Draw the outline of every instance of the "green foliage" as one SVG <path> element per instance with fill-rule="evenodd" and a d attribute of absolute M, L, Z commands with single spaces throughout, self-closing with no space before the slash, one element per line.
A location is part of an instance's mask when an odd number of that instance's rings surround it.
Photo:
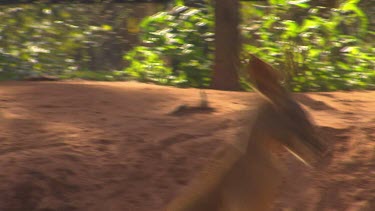
<path fill-rule="evenodd" d="M 142 80 L 153 81 L 164 84 L 170 84 L 182 86 L 205 87 L 209 85 L 212 66 L 213 51 L 212 47 L 213 35 L 213 13 L 209 10 L 212 8 L 191 8 L 184 6 L 177 6 L 166 12 L 160 12 L 143 20 L 140 26 L 142 31 L 141 38 L 143 45 L 135 48 L 123 57 L 131 64 L 124 72 Z M 181 4 L 180 0 L 177 4 Z"/>
<path fill-rule="evenodd" d="M 254 53 L 286 73 L 286 79 L 290 88 L 295 91 L 343 90 L 365 88 L 374 88 L 375 51 L 374 44 L 370 42 L 372 32 L 368 28 L 368 19 L 362 10 L 357 6 L 358 0 L 346 0 L 337 9 L 330 9 L 318 7 L 314 8 L 309 6 L 307 1 L 269 0 L 270 6 L 259 6 L 258 12 L 252 20 L 244 23 L 244 34 L 247 38 L 247 42 L 244 46 L 244 51 Z"/>
<path fill-rule="evenodd" d="M 81 37 L 78 31 L 83 29 L 75 29 L 74 25 L 58 21 L 61 14 L 52 12 L 51 8 L 41 7 L 35 8 L 31 6 L 23 6 L 21 7 L 1 8 L 0 17 L 2 21 L 0 25 L 1 37 L 0 41 L 3 54 L 15 58 L 19 61 L 13 63 L 10 59 L 0 60 L 0 68 L 8 71 L 12 69 L 19 70 L 19 65 L 12 65 L 15 64 L 28 63 L 30 70 L 37 71 L 43 71 L 47 70 L 52 72 L 72 68 L 65 60 L 74 59 L 65 56 L 71 51 L 75 51 L 79 46 L 78 44 Z M 61 33 L 67 31 L 69 33 Z"/>
<path fill-rule="evenodd" d="M 1 71 L 0 74 L 0 81 L 16 80 L 20 79 L 19 76 L 19 74 L 15 72 L 7 71 Z"/>
<path fill-rule="evenodd" d="M 130 6 L 125 4 L 123 5 L 103 4 L 86 5 L 82 7 L 75 4 L 40 4 L 0 6 L 0 71 L 13 71 L 17 74 L 27 74 L 31 75 L 35 72 L 53 75 L 62 75 L 66 72 L 89 69 L 99 71 L 121 69 L 123 64 L 122 56 L 124 51 L 137 36 L 127 33 L 127 27 L 125 23 L 132 10 L 126 9 Z"/>
<path fill-rule="evenodd" d="M 310 91 L 346 89 L 374 88 L 374 78 L 375 56 L 374 44 L 370 41 L 374 36 L 373 30 L 369 29 L 369 21 L 366 15 L 358 6 L 358 0 L 349 0 L 343 1 L 339 8 L 333 9 L 311 6 L 308 0 L 269 0 L 267 5 L 258 5 L 251 2 L 242 4 L 241 12 L 243 19 L 241 26 L 244 39 L 243 48 L 243 53 L 254 53 L 285 73 L 285 81 L 289 88 L 295 91 Z M 212 8 L 189 8 L 181 5 L 181 0 L 178 5 L 168 12 L 162 12 L 147 18 L 141 24 L 143 45 L 148 47 L 136 48 L 124 57 L 130 63 L 130 67 L 124 70 L 133 76 L 142 80 L 158 81 L 159 83 L 200 87 L 209 85 L 213 58 L 212 52 L 213 48 L 213 13 Z M 134 57 L 140 54 L 145 55 L 150 54 L 154 57 Z M 241 78 L 241 84 L 248 90 L 247 85 Z M 161 82 L 160 76 L 169 79 Z M 160 71 L 165 67 L 166 71 Z M 156 74 L 150 74 L 153 70 Z"/>
<path fill-rule="evenodd" d="M 123 80 L 129 77 L 161 84 L 182 86 L 207 87 L 211 80 L 213 60 L 213 37 L 214 17 L 213 8 L 208 5 L 197 8 L 184 6 L 184 1 L 176 0 L 173 8 L 145 18 L 140 25 L 140 45 L 127 52 L 130 47 L 136 45 L 137 18 L 127 19 L 132 14 L 145 11 L 145 8 L 133 6 L 132 11 L 128 9 L 129 5 L 115 5 L 111 4 L 89 5 L 78 7 L 74 4 L 54 5 L 39 4 L 25 5 L 0 6 L 0 79 L 16 79 L 44 73 L 61 76 L 61 78 L 79 78 L 97 80 Z M 243 53 L 254 53 L 285 73 L 286 84 L 294 91 L 309 91 L 347 89 L 375 88 L 375 45 L 373 41 L 375 36 L 373 19 L 369 19 L 364 11 L 371 15 L 371 7 L 359 7 L 360 0 L 343 0 L 339 8 L 333 9 L 311 6 L 309 0 L 269 0 L 267 4 L 250 2 L 242 3 L 241 12 L 243 21 L 241 25 L 243 37 Z M 248 84 L 241 78 L 241 83 L 247 90 Z M 128 66 L 124 69 L 124 59 Z M 97 70 L 91 73 L 87 70 Z"/>
<path fill-rule="evenodd" d="M 124 80 L 124 78 L 115 71 L 110 72 L 108 71 L 68 71 L 59 76 L 60 79 L 82 79 L 86 80 L 105 81 L 113 81 Z"/>
<path fill-rule="evenodd" d="M 166 66 L 158 53 L 153 51 L 146 47 L 142 46 L 136 47 L 126 55 L 123 58 L 131 62 L 128 68 L 124 72 L 133 77 L 142 81 L 149 81 L 160 84 L 171 84 L 172 78 L 171 73 L 172 73 L 171 69 Z"/>

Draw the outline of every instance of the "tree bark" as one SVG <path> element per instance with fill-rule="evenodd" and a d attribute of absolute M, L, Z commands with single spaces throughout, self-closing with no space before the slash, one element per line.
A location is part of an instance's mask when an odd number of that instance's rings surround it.
<path fill-rule="evenodd" d="M 239 23 L 239 0 L 216 0 L 215 5 L 215 54 L 213 78 L 211 88 L 223 90 L 239 90 L 240 88 L 239 79 L 237 71 L 239 65 L 240 35 L 238 27 Z"/>

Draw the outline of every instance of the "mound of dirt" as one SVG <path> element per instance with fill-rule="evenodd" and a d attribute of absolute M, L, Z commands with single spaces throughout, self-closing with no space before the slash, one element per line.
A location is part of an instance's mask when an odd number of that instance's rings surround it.
<path fill-rule="evenodd" d="M 200 109 L 200 92 L 196 89 L 182 89 L 129 82 L 97 82 L 77 81 L 75 82 L 0 82 L 0 210 L 13 211 L 47 211 L 59 210 L 98 211 L 109 210 L 113 211 L 134 210 L 143 211 L 162 210 L 166 203 L 174 197 L 182 187 L 186 186 L 205 163 L 213 152 L 224 143 L 234 141 L 234 133 L 238 123 L 237 118 L 241 111 L 255 106 L 257 97 L 255 93 L 227 92 L 210 90 L 206 91 L 210 108 Z M 375 92 L 364 92 L 340 92 L 295 94 L 296 99 L 311 115 L 319 127 L 319 131 L 332 148 L 332 152 L 317 170 L 309 170 L 289 155 L 285 155 L 289 172 L 285 180 L 288 188 L 282 189 L 273 210 L 363 210 L 375 210 Z"/>

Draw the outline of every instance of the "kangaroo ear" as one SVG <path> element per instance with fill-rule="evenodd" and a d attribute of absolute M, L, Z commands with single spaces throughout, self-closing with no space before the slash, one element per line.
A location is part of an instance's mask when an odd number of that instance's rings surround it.
<path fill-rule="evenodd" d="M 287 94 L 284 88 L 280 83 L 281 79 L 281 75 L 270 65 L 257 57 L 251 54 L 250 53 L 251 59 L 248 65 L 248 71 L 250 75 L 250 78 L 256 88 L 264 95 L 274 101 Z"/>

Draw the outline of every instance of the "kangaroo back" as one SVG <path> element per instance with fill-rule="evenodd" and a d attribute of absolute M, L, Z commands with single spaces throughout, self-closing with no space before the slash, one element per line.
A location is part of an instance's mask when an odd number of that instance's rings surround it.
<path fill-rule="evenodd" d="M 309 117 L 292 97 L 280 84 L 280 76 L 272 67 L 252 54 L 248 69 L 252 81 L 264 100 L 258 106 L 256 115 L 249 117 L 251 121 L 251 126 L 243 128 L 251 131 L 250 135 L 242 140 L 245 144 L 240 145 L 245 148 L 240 150 L 232 145 L 225 146 L 212 160 L 181 195 L 172 201 L 167 207 L 166 211 L 247 211 L 251 210 L 262 211 L 269 209 L 282 178 L 278 162 L 273 155 L 273 151 L 285 148 L 306 164 L 311 165 L 322 156 L 325 150 L 317 135 Z"/>

